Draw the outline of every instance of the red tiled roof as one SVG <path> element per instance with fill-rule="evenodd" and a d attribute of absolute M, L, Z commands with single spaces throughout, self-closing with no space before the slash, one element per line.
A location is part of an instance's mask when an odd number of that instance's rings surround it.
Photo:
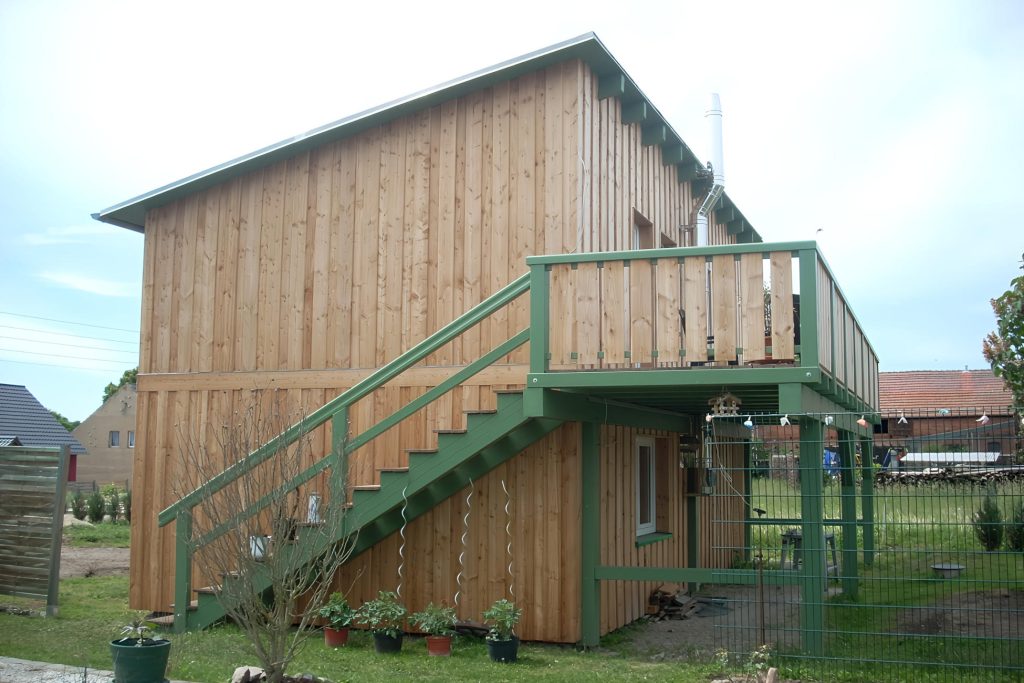
<path fill-rule="evenodd" d="M 1013 401 L 1010 392 L 1006 390 L 1001 379 L 996 377 L 991 370 L 966 370 L 962 371 L 911 371 L 879 373 L 879 389 L 880 407 L 883 412 L 899 409 L 987 408 L 990 414 L 1010 414 Z"/>

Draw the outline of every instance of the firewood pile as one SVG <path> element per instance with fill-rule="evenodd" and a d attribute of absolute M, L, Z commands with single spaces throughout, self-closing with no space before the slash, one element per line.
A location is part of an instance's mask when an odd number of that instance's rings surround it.
<path fill-rule="evenodd" d="M 881 471 L 876 474 L 874 482 L 876 486 L 911 486 L 940 483 L 953 484 L 966 484 L 979 485 L 1003 482 L 1024 480 L 1024 467 L 1010 467 L 1006 468 L 967 469 L 937 468 L 921 471 Z"/>
<path fill-rule="evenodd" d="M 647 611 L 647 618 L 651 621 L 677 620 L 686 619 L 696 615 L 700 610 L 702 602 L 697 598 L 689 596 L 684 593 L 670 593 L 659 589 L 653 590 L 649 597 Z"/>

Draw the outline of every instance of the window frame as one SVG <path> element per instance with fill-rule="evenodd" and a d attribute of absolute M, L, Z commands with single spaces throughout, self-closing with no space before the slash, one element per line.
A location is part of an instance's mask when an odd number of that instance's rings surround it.
<path fill-rule="evenodd" d="M 135 430 L 127 430 L 127 447 L 132 450 L 135 446 Z"/>
<path fill-rule="evenodd" d="M 108 448 L 120 448 L 120 430 L 110 430 L 108 434 Z"/>
<path fill-rule="evenodd" d="M 634 442 L 635 482 L 635 495 L 636 531 L 637 537 L 645 536 L 657 532 L 657 450 L 655 438 L 650 436 L 637 436 Z M 643 507 L 641 499 L 641 483 L 646 479 L 648 487 L 647 514 L 649 521 L 645 523 L 641 521 L 643 517 Z M 642 469 L 641 453 L 644 448 L 648 449 L 649 455 L 646 472 Z"/>

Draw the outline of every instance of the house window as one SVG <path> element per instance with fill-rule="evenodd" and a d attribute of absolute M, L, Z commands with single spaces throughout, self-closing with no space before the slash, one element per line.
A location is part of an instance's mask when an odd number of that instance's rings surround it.
<path fill-rule="evenodd" d="M 120 447 L 120 431 L 110 431 L 109 434 L 108 446 L 113 448 L 114 447 Z"/>
<path fill-rule="evenodd" d="M 131 449 L 135 447 L 135 432 L 130 429 L 127 433 L 127 447 Z"/>
<path fill-rule="evenodd" d="M 631 248 L 634 250 L 649 249 L 655 249 L 653 224 L 651 221 L 634 209 L 633 214 L 634 222 Z"/>
<path fill-rule="evenodd" d="M 657 525 L 656 510 L 656 469 L 655 442 L 652 437 L 638 437 L 635 442 L 636 466 L 637 535 L 641 536 L 654 533 Z"/>

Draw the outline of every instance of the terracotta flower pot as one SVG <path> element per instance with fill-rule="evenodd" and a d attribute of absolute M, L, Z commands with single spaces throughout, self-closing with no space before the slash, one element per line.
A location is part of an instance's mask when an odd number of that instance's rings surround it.
<path fill-rule="evenodd" d="M 432 635 L 426 637 L 427 650 L 430 656 L 450 656 L 452 640 L 451 636 L 438 636 Z"/>
<path fill-rule="evenodd" d="M 349 628 L 345 627 L 338 629 L 327 627 L 324 628 L 325 645 L 328 647 L 340 647 L 346 645 L 349 637 Z"/>

